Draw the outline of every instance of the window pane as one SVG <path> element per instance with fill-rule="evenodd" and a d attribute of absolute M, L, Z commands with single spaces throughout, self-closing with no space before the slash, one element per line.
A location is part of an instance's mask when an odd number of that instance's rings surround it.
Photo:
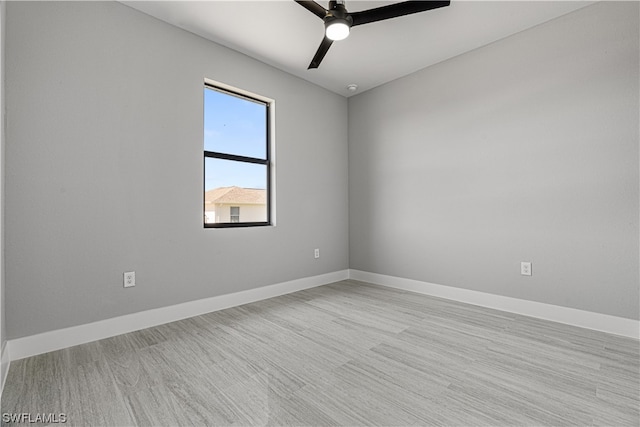
<path fill-rule="evenodd" d="M 266 159 L 267 133 L 266 105 L 217 91 L 209 88 L 204 88 L 204 150 L 209 151 Z"/>
<path fill-rule="evenodd" d="M 205 158 L 205 184 L 204 211 L 206 223 L 257 222 L 267 222 L 267 166 L 263 165 L 212 158 Z"/>

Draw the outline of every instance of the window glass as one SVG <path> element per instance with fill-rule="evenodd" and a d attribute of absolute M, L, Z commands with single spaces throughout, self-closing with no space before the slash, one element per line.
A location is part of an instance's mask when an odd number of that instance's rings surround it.
<path fill-rule="evenodd" d="M 204 92 L 204 227 L 222 227 L 270 225 L 270 197 L 269 122 L 269 104 L 258 100 L 206 85 Z"/>
<path fill-rule="evenodd" d="M 256 102 L 211 89 L 207 88 L 205 92 L 204 139 L 204 150 L 209 151 L 227 153 L 251 157 L 266 158 L 267 121 L 265 104 Z"/>

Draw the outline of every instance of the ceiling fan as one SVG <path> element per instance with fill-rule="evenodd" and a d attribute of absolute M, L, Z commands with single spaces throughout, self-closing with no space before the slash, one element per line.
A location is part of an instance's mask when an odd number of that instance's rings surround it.
<path fill-rule="evenodd" d="M 343 40 L 348 36 L 351 27 L 430 10 L 450 5 L 450 1 L 407 1 L 353 13 L 348 12 L 343 1 L 330 0 L 328 10 L 314 1 L 294 0 L 299 4 L 323 20 L 325 27 L 325 36 L 310 64 L 308 69 L 314 69 L 318 67 L 334 41 Z"/>

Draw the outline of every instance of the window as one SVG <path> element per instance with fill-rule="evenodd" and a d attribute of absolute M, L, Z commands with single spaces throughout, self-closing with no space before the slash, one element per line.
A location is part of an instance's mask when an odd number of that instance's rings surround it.
<path fill-rule="evenodd" d="M 241 222 L 240 221 L 240 207 L 236 207 L 232 206 L 231 208 L 230 206 L 230 222 L 235 223 Z"/>
<path fill-rule="evenodd" d="M 208 228 L 260 226 L 271 225 L 271 196 L 270 132 L 269 128 L 271 102 L 252 95 L 206 83 L 204 89 L 204 226 Z"/>

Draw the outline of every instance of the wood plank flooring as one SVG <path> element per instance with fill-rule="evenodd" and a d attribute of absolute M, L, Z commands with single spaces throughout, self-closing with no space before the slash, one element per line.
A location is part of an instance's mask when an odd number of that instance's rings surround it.
<path fill-rule="evenodd" d="M 2 398 L 2 413 L 65 413 L 68 425 L 86 426 L 273 425 L 354 426 L 358 425 L 509 426 L 638 426 L 640 422 L 640 358 L 638 341 L 612 335 L 354 281 L 345 281 L 12 362 Z"/>

